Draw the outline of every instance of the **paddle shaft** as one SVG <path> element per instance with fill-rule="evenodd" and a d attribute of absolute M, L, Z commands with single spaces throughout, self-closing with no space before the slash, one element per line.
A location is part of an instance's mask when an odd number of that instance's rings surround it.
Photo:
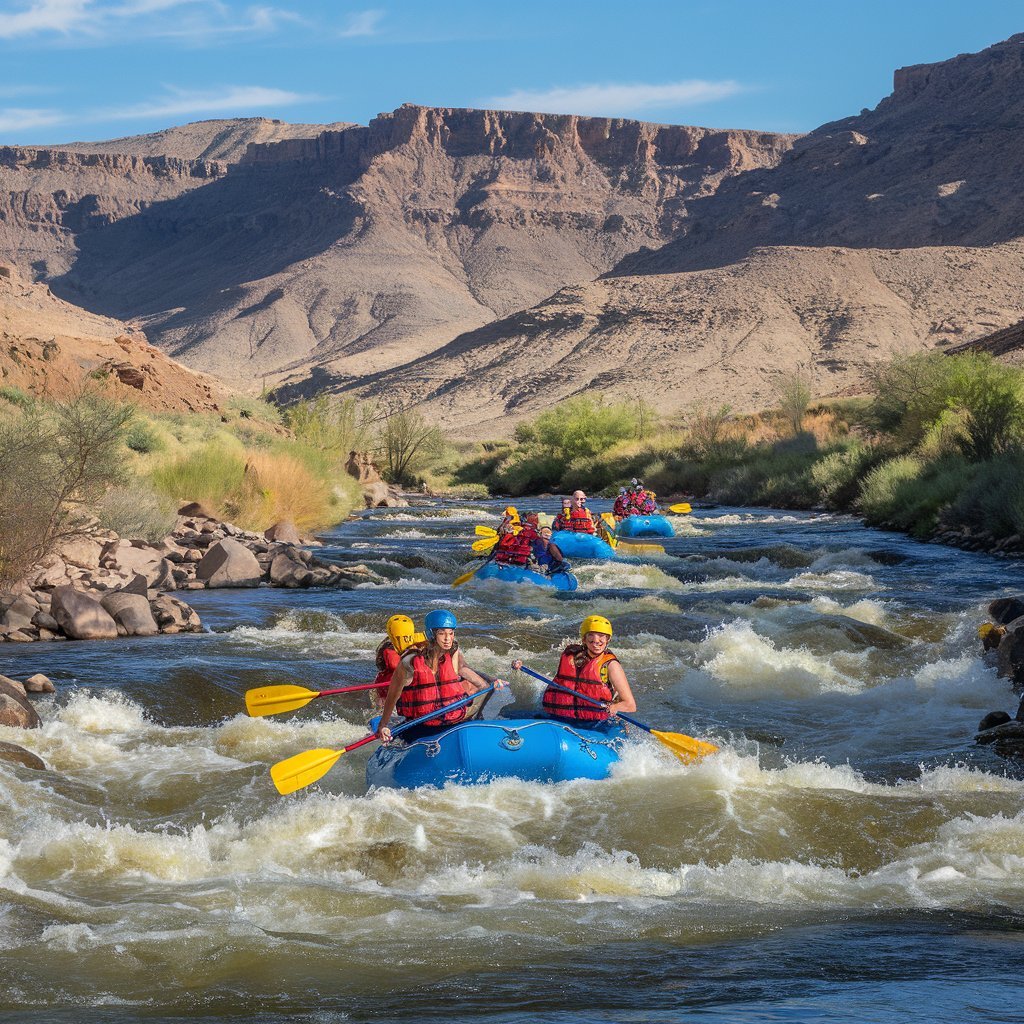
<path fill-rule="evenodd" d="M 604 702 L 584 695 L 569 687 L 564 686 L 549 678 L 524 666 L 521 671 L 554 688 L 572 695 L 579 699 L 599 707 L 604 707 Z M 624 713 L 618 712 L 615 716 L 649 733 L 654 733 L 654 729 L 642 722 Z"/>
<path fill-rule="evenodd" d="M 483 689 L 475 692 L 450 704 L 412 720 L 404 723 L 392 730 L 393 737 L 417 725 L 438 717 L 446 713 L 467 705 L 476 699 L 494 690 L 494 683 Z M 348 752 L 374 740 L 378 738 L 375 732 L 344 748 L 344 752 Z"/>

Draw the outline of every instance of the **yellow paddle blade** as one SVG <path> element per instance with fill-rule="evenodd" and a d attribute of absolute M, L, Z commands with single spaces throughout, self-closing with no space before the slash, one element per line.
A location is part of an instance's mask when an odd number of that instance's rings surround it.
<path fill-rule="evenodd" d="M 483 537 L 497 537 L 497 532 L 494 528 L 483 525 L 477 525 L 475 528 L 476 535 Z"/>
<path fill-rule="evenodd" d="M 669 511 L 675 514 L 688 514 L 692 512 L 692 507 L 690 503 L 682 502 L 684 503 L 679 503 L 669 506 Z"/>
<path fill-rule="evenodd" d="M 247 690 L 245 696 L 246 710 L 250 716 L 259 717 L 281 713 L 302 708 L 318 695 L 318 691 L 314 691 L 301 686 L 287 684 L 261 687 Z"/>
<path fill-rule="evenodd" d="M 314 749 L 296 755 L 273 765 L 270 770 L 271 777 L 279 793 L 285 796 L 309 785 L 318 780 L 327 773 L 345 752 L 344 750 Z"/>
<path fill-rule="evenodd" d="M 685 763 L 693 763 L 710 754 L 718 752 L 719 748 L 713 744 L 682 734 L 652 730 L 651 734 L 669 748 L 675 756 Z"/>
<path fill-rule="evenodd" d="M 481 562 L 472 569 L 455 579 L 452 584 L 453 588 L 461 585 L 468 581 L 474 574 L 486 564 L 488 564 L 489 559 Z"/>
<path fill-rule="evenodd" d="M 471 545 L 473 550 L 479 552 L 484 552 L 490 550 L 498 541 L 497 537 L 491 538 L 482 538 L 476 541 Z"/>
<path fill-rule="evenodd" d="M 629 539 L 624 539 L 619 542 L 619 549 L 623 555 L 656 554 L 665 554 L 665 547 L 659 544 L 645 543 L 635 543 Z"/>

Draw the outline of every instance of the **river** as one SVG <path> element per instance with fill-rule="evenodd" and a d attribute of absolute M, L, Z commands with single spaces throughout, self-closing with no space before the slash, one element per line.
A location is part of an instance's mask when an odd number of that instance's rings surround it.
<path fill-rule="evenodd" d="M 451 589 L 476 523 L 497 524 L 498 503 L 444 503 L 371 513 L 324 536 L 326 557 L 366 562 L 391 582 L 347 592 L 262 590 L 187 594 L 210 632 L 130 641 L 5 646 L 0 673 L 51 675 L 59 692 L 37 703 L 45 727 L 30 733 L 0 728 L 0 738 L 33 748 L 54 770 L 42 774 L 0 762 L 0 1021 L 451 1021 L 1024 1021 L 1024 771 L 971 742 L 979 718 L 994 707 L 1015 711 L 1016 699 L 981 656 L 975 630 L 991 597 L 1024 591 L 1020 565 L 866 529 L 849 517 L 714 507 L 681 519 L 664 555 L 577 567 L 582 589 L 569 595 L 490 582 Z M 422 615 L 435 606 L 454 607 L 468 663 L 509 679 L 519 706 L 535 706 L 540 687 L 508 670 L 513 655 L 546 672 L 585 613 L 607 614 L 643 719 L 658 727 L 716 739 L 723 752 L 689 767 L 639 733 L 609 781 L 543 785 L 506 780 L 478 787 L 365 792 L 366 747 L 343 758 L 324 781 L 292 797 L 279 797 L 266 774 L 271 763 L 307 748 L 342 745 L 363 735 L 370 707 L 366 694 L 320 699 L 296 714 L 251 720 L 241 712 L 243 691 L 260 683 L 293 682 L 315 688 L 365 682 L 388 614 Z"/>

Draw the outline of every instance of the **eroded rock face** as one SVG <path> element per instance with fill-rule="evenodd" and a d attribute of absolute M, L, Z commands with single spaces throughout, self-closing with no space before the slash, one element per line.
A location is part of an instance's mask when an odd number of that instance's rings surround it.
<path fill-rule="evenodd" d="M 1005 634 L 1000 641 L 996 653 L 998 672 L 1000 676 L 1011 680 L 1015 690 L 1019 691 L 1024 689 L 1024 617 L 1018 617 L 1007 625 Z"/>
<path fill-rule="evenodd" d="M 146 596 L 130 593 L 117 592 L 104 596 L 101 603 L 117 624 L 123 627 L 129 636 L 154 636 L 159 630 L 151 609 L 149 601 Z"/>
<path fill-rule="evenodd" d="M 205 581 L 209 588 L 232 587 L 253 587 L 258 585 L 264 573 L 256 557 L 247 547 L 235 540 L 226 538 L 211 546 L 196 568 L 196 577 Z"/>
<path fill-rule="evenodd" d="M 97 600 L 69 586 L 62 586 L 54 589 L 51 605 L 51 613 L 63 632 L 72 639 L 112 639 L 118 635 L 116 623 Z"/>

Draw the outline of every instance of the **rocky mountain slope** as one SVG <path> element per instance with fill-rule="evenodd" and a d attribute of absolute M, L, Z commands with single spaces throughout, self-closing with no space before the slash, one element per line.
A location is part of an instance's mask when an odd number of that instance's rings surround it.
<path fill-rule="evenodd" d="M 713 194 L 690 201 L 675 240 L 658 249 L 639 249 L 598 281 L 563 289 L 540 304 L 466 334 L 397 374 L 374 377 L 362 389 L 371 394 L 405 393 L 435 415 L 481 435 L 507 431 L 509 419 L 542 409 L 557 399 L 591 387 L 644 395 L 665 412 L 679 412 L 695 401 L 726 402 L 743 409 L 772 404 L 779 374 L 798 371 L 809 377 L 818 395 L 857 387 L 871 363 L 890 354 L 959 343 L 1017 322 L 1024 316 L 1024 199 L 1020 186 L 1024 156 L 1024 34 L 977 54 L 895 72 L 895 91 L 874 110 L 824 126 L 799 140 L 777 165 L 729 178 Z"/>
<path fill-rule="evenodd" d="M 314 137 L 326 130 L 341 130 L 353 125 L 347 122 L 338 122 L 327 125 L 298 124 L 260 117 L 253 118 L 215 119 L 175 126 L 153 133 L 98 142 L 77 142 L 42 148 L 88 154 L 100 153 L 155 157 L 170 156 L 188 160 L 236 163 L 242 158 L 250 144 L 277 142 L 285 139 Z"/>
<path fill-rule="evenodd" d="M 151 337 L 185 361 L 248 387 L 257 379 L 346 383 L 428 353 L 460 334 L 544 299 L 560 287 L 593 279 L 642 245 L 658 245 L 675 235 L 692 199 L 712 193 L 730 175 L 777 162 L 793 137 L 592 118 L 406 106 L 358 127 L 272 143 L 254 141 L 235 165 L 168 155 L 143 157 L 32 150 L 0 150 L 0 194 L 11 193 L 10 209 L 0 209 L 0 249 L 71 302 L 108 315 L 141 319 Z M 150 136 L 143 149 L 178 148 L 170 132 L 162 141 Z M 189 153 L 214 152 L 196 143 Z"/>
<path fill-rule="evenodd" d="M 28 283 L 11 267 L 0 265 L 0 387 L 12 386 L 31 394 L 60 397 L 79 387 L 88 376 L 92 385 L 116 400 L 127 401 L 158 411 L 217 412 L 232 393 L 215 379 L 187 369 L 147 342 L 145 335 L 135 327 L 81 310 L 55 297 L 46 285 Z"/>

